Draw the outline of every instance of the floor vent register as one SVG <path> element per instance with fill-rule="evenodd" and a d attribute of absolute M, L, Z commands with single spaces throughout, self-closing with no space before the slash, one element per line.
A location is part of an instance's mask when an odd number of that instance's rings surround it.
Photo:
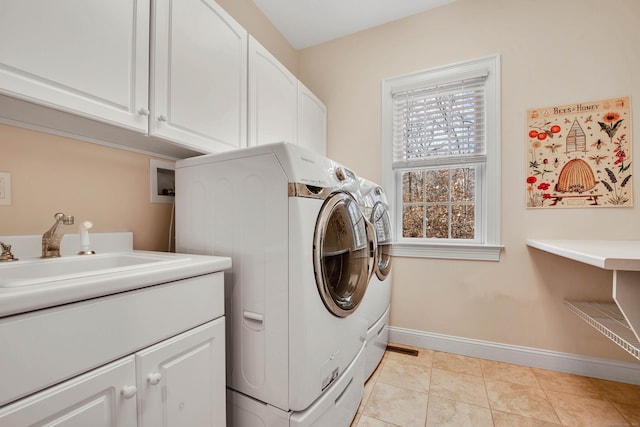
<path fill-rule="evenodd" d="M 419 354 L 418 350 L 411 349 L 389 345 L 386 347 L 386 351 L 396 352 L 399 353 L 411 356 L 417 357 Z"/>

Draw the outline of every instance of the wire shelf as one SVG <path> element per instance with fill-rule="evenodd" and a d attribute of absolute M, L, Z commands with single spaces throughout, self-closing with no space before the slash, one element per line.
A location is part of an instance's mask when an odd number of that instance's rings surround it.
<path fill-rule="evenodd" d="M 564 303 L 568 308 L 593 327 L 640 361 L 640 342 L 629 325 L 618 307 L 615 303 L 611 302 L 571 301 L 565 300 Z"/>

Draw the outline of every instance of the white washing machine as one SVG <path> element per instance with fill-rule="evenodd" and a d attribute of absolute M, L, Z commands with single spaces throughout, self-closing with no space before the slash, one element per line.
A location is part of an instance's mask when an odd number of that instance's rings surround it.
<path fill-rule="evenodd" d="M 371 181 L 364 179 L 360 179 L 360 186 L 357 199 L 365 217 L 372 226 L 375 237 L 375 244 L 373 254 L 373 269 L 370 275 L 370 281 L 364 298 L 361 304 L 360 310 L 365 318 L 368 326 L 365 351 L 365 379 L 368 379 L 375 370 L 384 355 L 388 342 L 389 333 L 388 329 L 392 280 L 391 275 L 391 260 L 390 251 L 392 240 L 392 232 L 387 199 L 382 187 Z"/>
<path fill-rule="evenodd" d="M 368 324 L 358 309 L 367 288 L 371 245 L 367 238 L 366 222 L 353 195 L 359 185 L 357 177 L 347 169 L 328 159 L 291 144 L 281 143 L 181 160 L 176 163 L 176 249 L 180 252 L 222 255 L 232 257 L 232 269 L 225 274 L 225 293 L 227 322 L 227 383 L 229 397 L 231 426 L 305 426 L 315 419 L 343 420 L 330 425 L 348 426 L 356 412 L 362 393 L 364 378 L 363 350 Z M 312 405 L 326 395 L 334 396 L 332 409 Z"/>

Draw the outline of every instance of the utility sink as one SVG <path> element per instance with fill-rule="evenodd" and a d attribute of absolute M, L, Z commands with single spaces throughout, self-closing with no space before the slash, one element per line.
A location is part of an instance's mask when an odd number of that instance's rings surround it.
<path fill-rule="evenodd" d="M 4 320 L 12 316 L 63 305 L 109 296 L 117 297 L 128 292 L 175 282 L 181 282 L 194 278 L 220 272 L 231 267 L 231 259 L 226 257 L 138 250 L 133 250 L 133 234 L 129 232 L 112 233 L 92 233 L 91 247 L 98 254 L 76 255 L 82 243 L 79 234 L 66 234 L 61 249 L 62 257 L 41 259 L 42 235 L 20 235 L 0 236 L 0 240 L 11 245 L 11 251 L 20 260 L 0 262 L 0 329 Z M 3 390 L 0 384 L 0 397 Z"/>
<path fill-rule="evenodd" d="M 32 259 L 9 262 L 0 264 L 0 287 L 6 288 L 27 286 L 72 279 L 122 272 L 145 268 L 153 268 L 189 260 L 188 256 L 178 257 L 153 253 L 118 252 L 112 253 L 42 259 Z"/>

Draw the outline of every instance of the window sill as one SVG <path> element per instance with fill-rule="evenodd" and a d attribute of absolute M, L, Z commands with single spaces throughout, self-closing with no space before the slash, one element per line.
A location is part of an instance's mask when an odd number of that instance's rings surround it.
<path fill-rule="evenodd" d="M 445 244 L 396 242 L 392 244 L 391 251 L 391 256 L 406 257 L 431 258 L 446 259 L 472 260 L 495 261 L 499 261 L 501 252 L 505 247 L 501 245 L 462 244 Z"/>

